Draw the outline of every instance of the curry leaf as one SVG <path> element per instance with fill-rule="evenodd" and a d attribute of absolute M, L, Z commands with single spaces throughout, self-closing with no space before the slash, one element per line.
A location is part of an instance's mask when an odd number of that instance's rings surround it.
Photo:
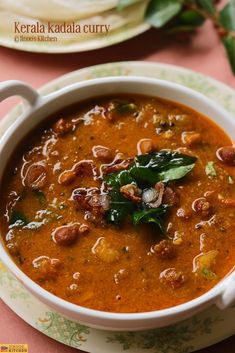
<path fill-rule="evenodd" d="M 166 213 L 167 209 L 167 205 L 163 205 L 157 208 L 148 209 L 138 210 L 133 213 L 132 218 L 132 222 L 135 226 L 139 224 L 140 223 L 153 223 L 157 225 L 163 234 L 164 232 L 162 224 L 162 216 Z"/>
<path fill-rule="evenodd" d="M 193 164 L 197 159 L 198 158 L 194 157 L 188 155 L 182 154 L 176 151 L 165 150 L 161 150 L 161 151 L 153 153 L 142 155 L 137 156 L 135 160 L 137 166 L 144 166 L 151 169 L 156 171 L 160 171 L 174 167 Z"/>
<path fill-rule="evenodd" d="M 138 166 L 134 165 L 130 170 L 131 175 L 141 184 L 146 183 L 152 185 L 158 182 L 159 181 L 167 182 L 180 179 L 184 177 L 186 175 L 193 169 L 195 164 L 193 162 L 193 164 L 174 167 L 157 172 L 147 166 L 146 167 L 142 166 Z"/>
<path fill-rule="evenodd" d="M 113 173 L 108 175 L 106 175 L 104 179 L 107 184 L 113 187 L 117 187 L 119 188 L 124 185 L 130 184 L 134 182 L 136 182 L 135 181 L 128 170 L 124 170 L 117 173 Z"/>
<path fill-rule="evenodd" d="M 226 6 L 224 7 L 220 13 L 220 17 L 219 19 L 221 24 L 225 30 L 230 31 L 235 31 L 235 0 L 230 0 Z M 228 33 L 222 40 L 224 46 L 227 53 L 232 70 L 235 75 L 235 37 L 231 34 Z"/>
<path fill-rule="evenodd" d="M 136 204 L 123 196 L 120 191 L 121 186 L 129 184 L 134 184 L 144 189 L 150 185 L 153 186 L 156 182 L 161 181 L 167 183 L 168 181 L 181 179 L 192 170 L 195 164 L 196 157 L 181 154 L 175 151 L 163 150 L 158 152 L 136 156 L 132 164 L 128 170 L 124 170 L 116 173 L 112 173 L 104 177 L 104 181 L 109 188 L 110 203 L 110 207 L 106 214 L 107 221 L 111 223 L 119 224 L 126 219 L 128 215 L 132 215 L 132 220 L 135 225 L 141 221 L 143 223 L 155 223 L 162 232 L 163 232 L 161 220 L 162 215 L 166 212 L 166 205 L 162 205 L 158 208 L 146 209 L 142 203 L 140 202 Z"/>
<path fill-rule="evenodd" d="M 214 14 L 216 10 L 215 8 L 212 0 L 197 0 L 198 4 L 205 10 L 209 13 L 212 14 Z"/>
<path fill-rule="evenodd" d="M 106 176 L 105 181 L 108 185 L 112 187 L 112 189 L 110 192 L 110 209 L 107 211 L 106 216 L 107 221 L 113 223 L 118 224 L 122 222 L 128 215 L 133 212 L 134 204 L 130 201 L 123 197 L 120 191 L 120 187 L 124 185 L 129 184 L 134 182 L 134 180 L 131 176 L 128 170 L 125 170 L 118 173 L 114 173 Z"/>
<path fill-rule="evenodd" d="M 220 13 L 220 22 L 223 26 L 225 29 L 233 31 L 234 29 L 235 31 L 235 0 L 230 0 L 226 6 L 224 7 Z"/>
<path fill-rule="evenodd" d="M 146 19 L 148 23 L 157 28 L 161 28 L 163 26 L 168 22 L 176 15 L 181 11 L 182 5 L 181 1 L 177 0 L 151 0 L 146 13 Z"/>
<path fill-rule="evenodd" d="M 106 213 L 106 218 L 108 222 L 118 224 L 122 223 L 127 216 L 132 213 L 134 209 L 134 205 L 133 203 L 122 196 L 118 189 L 113 189 L 110 193 L 110 197 L 111 201 L 110 202 L 110 208 Z"/>
<path fill-rule="evenodd" d="M 178 153 L 179 152 L 163 150 L 158 152 L 144 155 L 137 156 L 133 165 L 130 169 L 130 173 L 137 182 L 142 184 L 147 183 L 152 185 L 159 181 L 167 182 L 173 180 L 177 180 L 183 177 L 193 169 L 196 157 L 194 157 Z"/>
<path fill-rule="evenodd" d="M 235 38 L 229 35 L 224 38 L 223 39 L 223 43 L 227 53 L 232 70 L 235 76 Z"/>
<path fill-rule="evenodd" d="M 194 168 L 194 164 L 190 164 L 192 165 L 181 166 L 164 171 L 163 171 L 158 174 L 159 176 L 159 180 L 163 181 L 164 182 L 168 182 L 173 180 L 177 180 L 182 178 L 186 175 Z"/>
<path fill-rule="evenodd" d="M 204 23 L 205 19 L 203 16 L 192 10 L 185 10 L 180 14 L 179 15 L 177 21 L 177 25 L 185 26 L 189 26 L 194 27 L 202 25 Z"/>
<path fill-rule="evenodd" d="M 159 177 L 158 173 L 146 166 L 139 166 L 135 164 L 131 167 L 130 172 L 132 176 L 141 186 L 145 185 L 147 186 L 152 185 L 159 181 Z"/>

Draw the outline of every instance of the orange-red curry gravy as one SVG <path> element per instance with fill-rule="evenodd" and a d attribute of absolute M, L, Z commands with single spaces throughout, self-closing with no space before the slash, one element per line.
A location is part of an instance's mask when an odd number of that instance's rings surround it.
<path fill-rule="evenodd" d="M 235 243 L 235 186 L 235 150 L 228 136 L 210 120 L 188 107 L 162 99 L 133 95 L 116 95 L 94 99 L 57 113 L 46 121 L 46 125 L 31 134 L 17 150 L 7 169 L 4 182 L 1 188 L 1 234 L 9 252 L 19 268 L 38 284 L 52 293 L 73 303 L 100 310 L 116 312 L 141 312 L 167 308 L 190 300 L 206 292 L 222 279 L 234 267 Z M 120 185 L 117 180 L 124 171 L 124 179 Z"/>

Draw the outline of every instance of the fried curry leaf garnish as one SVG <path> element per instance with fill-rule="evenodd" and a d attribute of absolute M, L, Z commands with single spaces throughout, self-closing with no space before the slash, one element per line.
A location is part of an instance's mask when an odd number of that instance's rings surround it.
<path fill-rule="evenodd" d="M 132 213 L 134 209 L 134 204 L 130 201 L 128 201 L 120 194 L 111 192 L 111 198 L 112 200 L 110 204 L 111 208 L 107 211 L 106 216 L 106 218 L 108 222 L 113 223 L 117 225 L 121 223 L 128 215 Z"/>
<path fill-rule="evenodd" d="M 189 165 L 183 166 L 181 166 L 164 171 L 159 173 L 159 177 L 161 181 L 166 182 L 173 180 L 178 180 L 182 178 L 188 174 L 194 167 L 195 164 L 194 163 Z"/>
<path fill-rule="evenodd" d="M 135 211 L 132 216 L 132 222 L 135 226 L 139 224 L 140 223 L 153 223 L 157 225 L 163 234 L 164 234 L 164 231 L 162 221 L 162 216 L 166 213 L 168 206 L 166 205 L 162 205 L 157 208 L 152 208 L 140 210 Z"/>
<path fill-rule="evenodd" d="M 130 171 L 128 170 L 123 170 L 117 173 L 107 174 L 109 175 L 105 176 L 105 181 L 108 185 L 113 187 L 117 187 L 120 189 L 121 186 L 133 183 L 135 182 L 135 180 L 130 173 Z"/>
<path fill-rule="evenodd" d="M 191 164 L 197 160 L 197 158 L 174 151 L 166 150 L 162 150 L 160 151 L 151 153 L 137 156 L 136 159 L 139 165 L 145 166 L 150 168 L 156 171 L 160 171 L 166 169 L 170 169 L 170 168 L 184 165 L 188 165 Z"/>
<path fill-rule="evenodd" d="M 159 181 L 166 182 L 181 179 L 192 170 L 197 159 L 198 158 L 178 153 L 174 151 L 163 150 L 158 152 L 142 155 L 136 157 L 133 165 L 130 170 L 131 175 L 139 182 L 146 182 L 150 184 L 153 184 Z"/>
<path fill-rule="evenodd" d="M 108 186 L 112 187 L 110 194 L 110 208 L 106 214 L 107 221 L 112 222 L 110 223 L 120 224 L 127 216 L 133 212 L 134 208 L 134 204 L 130 201 L 125 198 L 120 192 L 120 187 L 127 184 L 134 182 L 134 180 L 131 176 L 129 172 L 124 170 L 118 173 L 114 173 L 110 174 L 105 177 L 105 181 Z"/>
<path fill-rule="evenodd" d="M 144 183 L 148 183 L 146 184 L 151 185 L 159 181 L 167 182 L 180 179 L 182 178 L 192 170 L 194 166 L 194 162 L 193 164 L 182 166 L 175 167 L 170 169 L 164 170 L 160 172 L 155 171 L 150 168 L 142 166 L 138 167 L 134 165 L 131 169 L 131 173 L 139 183 L 143 184 Z"/>
<path fill-rule="evenodd" d="M 29 223 L 28 219 L 27 218 L 24 213 L 23 213 L 19 211 L 13 211 L 11 215 L 9 223 L 11 227 L 20 227 L 25 225 Z"/>
<path fill-rule="evenodd" d="M 169 181 L 179 180 L 188 174 L 193 168 L 197 159 L 197 158 L 179 153 L 175 151 L 162 150 L 158 152 L 136 156 L 133 163 L 128 170 L 121 171 L 117 173 L 113 173 L 105 176 L 104 181 L 110 189 L 109 195 L 110 197 L 110 207 L 106 214 L 107 221 L 115 224 L 119 224 L 130 215 L 132 216 L 132 224 L 137 225 L 140 223 L 151 223 L 157 225 L 161 232 L 164 233 L 162 223 L 163 217 L 167 210 L 168 205 L 161 204 L 158 208 L 152 208 L 143 202 L 133 202 L 122 195 L 120 191 L 121 186 L 130 184 L 134 184 L 143 190 L 151 186 L 153 187 L 157 182 L 162 181 L 166 186 Z"/>

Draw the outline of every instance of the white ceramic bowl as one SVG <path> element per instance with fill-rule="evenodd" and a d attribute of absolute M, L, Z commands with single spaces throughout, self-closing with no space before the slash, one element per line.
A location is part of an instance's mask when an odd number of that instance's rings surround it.
<path fill-rule="evenodd" d="M 91 80 L 74 84 L 43 97 L 38 95 L 36 91 L 24 83 L 17 81 L 8 81 L 0 84 L 0 101 L 10 96 L 20 95 L 29 103 L 25 111 L 6 132 L 0 142 L 0 182 L 7 163 L 17 145 L 22 139 L 27 134 L 42 121 L 51 114 L 65 107 L 92 97 L 108 94 L 119 93 L 125 93 L 142 94 L 159 97 L 179 102 L 191 107 L 209 117 L 224 129 L 231 138 L 235 141 L 235 120 L 221 107 L 201 94 L 182 86 L 165 81 L 140 77 L 111 77 Z M 235 270 L 231 273 L 212 289 L 203 295 L 186 303 L 166 309 L 152 312 L 120 314 L 93 310 L 72 304 L 53 295 L 42 288 L 25 275 L 16 265 L 6 251 L 2 241 L 0 241 L 0 258 L 6 266 L 24 286 L 43 302 L 60 313 L 74 320 L 92 327 L 113 330 L 140 330 L 165 326 L 192 316 L 212 304 L 216 304 L 221 310 L 231 305 L 235 300 Z"/>

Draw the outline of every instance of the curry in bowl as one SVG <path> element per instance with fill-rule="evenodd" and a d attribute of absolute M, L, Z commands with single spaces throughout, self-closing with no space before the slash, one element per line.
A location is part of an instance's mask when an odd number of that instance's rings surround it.
<path fill-rule="evenodd" d="M 153 311 L 181 304 L 201 295 L 214 286 L 233 269 L 235 252 L 234 224 L 235 210 L 235 148 L 224 131 L 206 117 L 187 107 L 171 101 L 145 96 L 121 94 L 96 98 L 56 113 L 28 136 L 17 149 L 8 165 L 1 188 L 1 216 L 0 228 L 6 247 L 19 268 L 38 284 L 50 292 L 72 303 L 93 309 L 120 313 Z"/>

